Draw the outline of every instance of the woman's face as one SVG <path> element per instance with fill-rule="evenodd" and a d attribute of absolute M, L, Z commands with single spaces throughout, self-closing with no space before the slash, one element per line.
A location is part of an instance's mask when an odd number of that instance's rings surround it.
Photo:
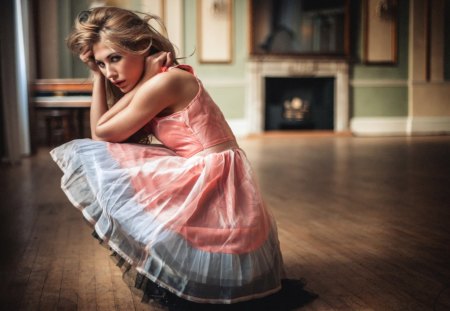
<path fill-rule="evenodd" d="M 100 41 L 93 46 L 93 55 L 96 63 L 103 75 L 124 93 L 130 92 L 140 80 L 143 74 L 145 66 L 145 55 L 140 55 L 134 54 L 121 50 L 120 51 L 112 48 Z"/>

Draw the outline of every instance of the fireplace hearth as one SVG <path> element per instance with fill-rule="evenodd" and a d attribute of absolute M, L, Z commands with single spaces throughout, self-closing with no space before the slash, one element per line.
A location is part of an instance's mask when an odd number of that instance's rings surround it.
<path fill-rule="evenodd" d="M 334 99 L 334 78 L 298 77 L 281 78 L 265 77 L 265 115 L 264 130 L 334 130 L 334 125 L 333 121 L 334 111 L 333 107 Z"/>

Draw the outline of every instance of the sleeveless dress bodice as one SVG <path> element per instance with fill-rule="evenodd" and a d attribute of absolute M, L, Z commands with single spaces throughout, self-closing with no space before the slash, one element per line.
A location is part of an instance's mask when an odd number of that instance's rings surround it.
<path fill-rule="evenodd" d="M 201 82 L 197 79 L 199 86 L 198 91 L 194 99 L 182 110 L 167 116 L 154 118 L 150 123 L 150 129 L 154 136 L 167 147 L 174 151 L 179 155 L 185 157 L 189 157 L 199 152 L 216 145 L 229 141 L 235 141 L 235 138 L 223 115 L 208 93 L 203 87 Z"/>

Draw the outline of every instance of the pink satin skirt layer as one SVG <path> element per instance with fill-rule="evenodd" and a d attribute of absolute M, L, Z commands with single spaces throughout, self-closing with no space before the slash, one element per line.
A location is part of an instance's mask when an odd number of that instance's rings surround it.
<path fill-rule="evenodd" d="M 62 187 L 71 201 L 95 227 L 97 234 L 142 274 L 161 286 L 186 299 L 198 302 L 221 303 L 231 303 L 264 296 L 279 290 L 282 271 L 282 260 L 274 220 L 264 205 L 250 166 L 242 150 L 233 144 L 226 144 L 208 149 L 188 158 L 181 157 L 165 147 L 107 143 L 85 139 L 73 141 L 53 150 L 51 155 L 64 172 Z"/>

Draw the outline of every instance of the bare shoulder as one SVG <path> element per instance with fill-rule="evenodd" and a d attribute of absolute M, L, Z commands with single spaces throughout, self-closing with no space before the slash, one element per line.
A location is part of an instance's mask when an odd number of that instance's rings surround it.
<path fill-rule="evenodd" d="M 172 100 L 165 113 L 169 114 L 183 109 L 195 98 L 199 90 L 199 84 L 197 78 L 193 74 L 181 69 L 175 68 L 170 70 L 157 76 L 158 83 L 164 84 L 165 92 L 169 93 Z"/>
<path fill-rule="evenodd" d="M 191 88 L 198 89 L 196 78 L 191 74 L 182 70 L 174 69 L 169 71 L 158 74 L 153 77 L 145 82 L 140 89 L 141 92 L 150 93 L 154 95 L 164 93 L 171 97 L 182 96 L 180 97 L 186 96 Z"/>
<path fill-rule="evenodd" d="M 193 74 L 181 69 L 177 68 L 173 68 L 161 76 L 165 76 L 167 80 L 171 81 L 171 83 L 178 91 L 183 90 L 188 92 L 194 90 L 195 94 L 198 89 L 198 82 L 196 78 Z"/>
<path fill-rule="evenodd" d="M 157 109 L 161 112 L 160 115 L 167 115 L 183 109 L 195 98 L 199 90 L 199 85 L 196 77 L 192 74 L 183 70 L 175 68 L 167 72 L 161 73 L 146 81 L 138 91 L 141 103 L 148 108 L 150 106 Z"/>
<path fill-rule="evenodd" d="M 166 91 L 173 91 L 181 96 L 185 96 L 192 92 L 196 93 L 198 89 L 198 83 L 196 77 L 192 74 L 184 70 L 175 68 L 166 72 L 158 74 L 145 83 L 153 86 L 151 87 Z"/>

